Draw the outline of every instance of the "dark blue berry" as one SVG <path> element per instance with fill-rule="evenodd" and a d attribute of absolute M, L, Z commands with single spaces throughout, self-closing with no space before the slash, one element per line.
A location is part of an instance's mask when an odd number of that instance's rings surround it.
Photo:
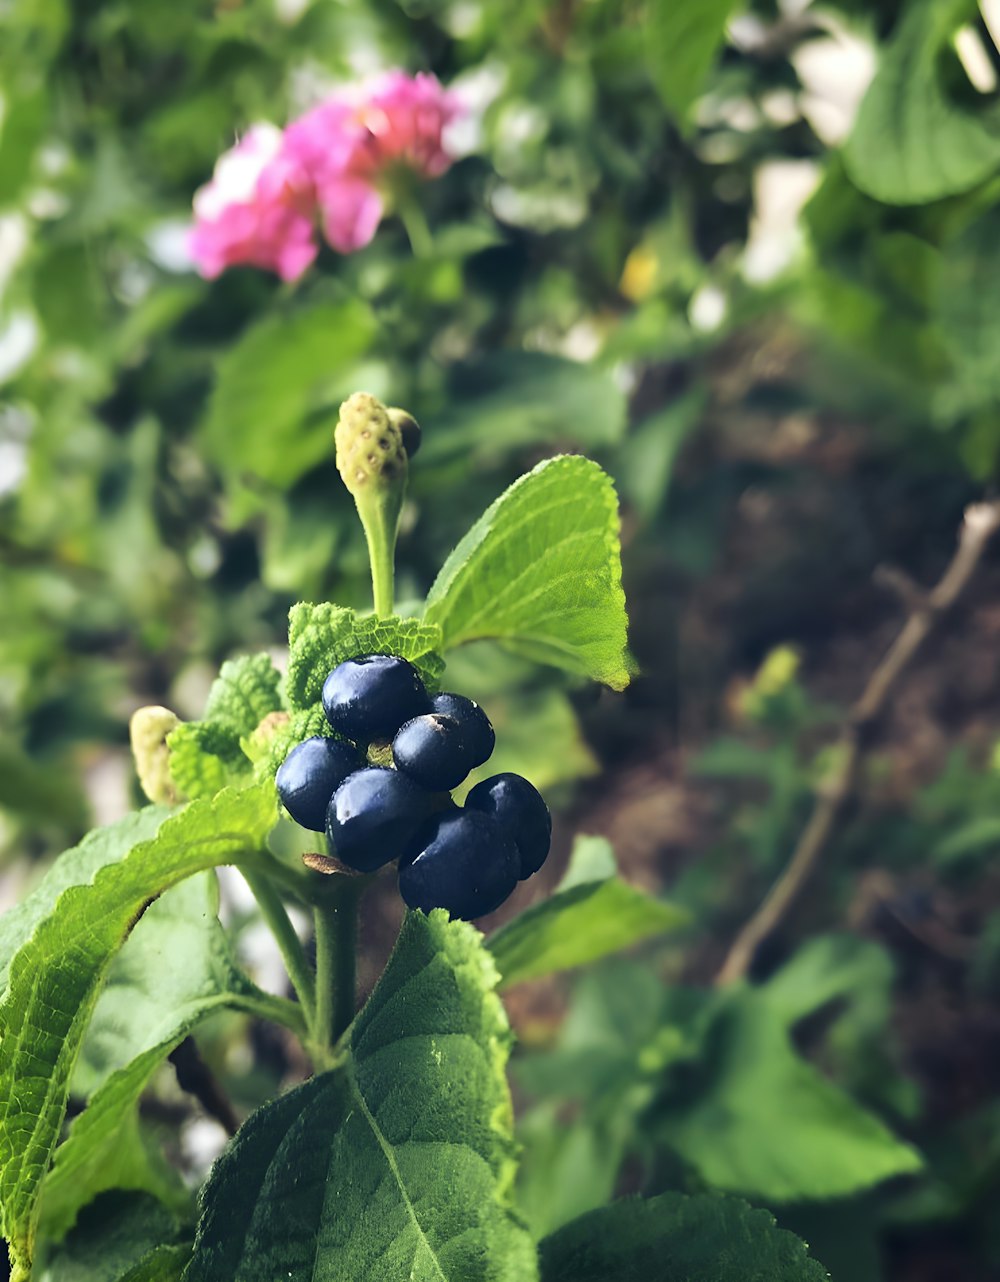
<path fill-rule="evenodd" d="M 448 692 L 442 692 L 431 699 L 432 710 L 453 718 L 459 723 L 466 741 L 471 769 L 486 762 L 492 754 L 495 744 L 495 735 L 493 727 L 485 713 L 478 703 L 464 696 Z"/>
<path fill-rule="evenodd" d="M 334 793 L 348 775 L 360 768 L 362 762 L 356 750 L 346 742 L 328 737 L 316 736 L 305 740 L 292 749 L 278 770 L 275 780 L 281 802 L 295 821 L 306 828 L 319 832 L 324 830 L 327 807 Z"/>
<path fill-rule="evenodd" d="M 391 739 L 404 721 L 430 710 L 430 703 L 418 671 L 406 660 L 398 656 L 371 655 L 345 661 L 331 672 L 324 683 L 322 699 L 327 718 L 335 730 L 346 738 L 362 744 Z"/>
<path fill-rule="evenodd" d="M 547 857 L 551 841 L 551 815 L 542 797 L 528 780 L 514 773 L 502 773 L 482 781 L 470 791 L 465 803 L 466 807 L 490 815 L 508 832 L 520 855 L 520 879 L 524 879 L 536 873 Z"/>
<path fill-rule="evenodd" d="M 392 743 L 393 759 L 396 767 L 429 791 L 450 791 L 463 781 L 474 764 L 462 727 L 455 718 L 438 713 L 429 713 L 409 720 L 398 731 Z"/>
<path fill-rule="evenodd" d="M 429 796 L 404 774 L 384 767 L 370 766 L 351 774 L 338 788 L 329 803 L 326 818 L 326 834 L 331 854 L 349 867 L 362 872 L 371 872 L 401 855 L 427 817 L 431 804 Z"/>
<path fill-rule="evenodd" d="M 399 866 L 399 890 L 407 906 L 428 912 L 437 906 L 446 909 L 452 917 L 472 920 L 493 911 L 511 894 L 518 880 L 519 858 L 514 844 L 496 821 L 479 811 L 456 810 L 433 817 L 421 831 Z"/>

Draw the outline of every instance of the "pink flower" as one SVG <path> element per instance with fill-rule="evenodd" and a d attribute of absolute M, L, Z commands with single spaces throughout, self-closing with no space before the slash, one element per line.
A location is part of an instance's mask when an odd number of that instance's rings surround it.
<path fill-rule="evenodd" d="M 399 70 L 388 72 L 371 86 L 353 113 L 358 134 L 351 168 L 374 178 L 398 165 L 426 178 L 441 176 L 450 166 L 452 159 L 443 142 L 444 129 L 461 112 L 456 96 L 444 90 L 434 75 L 421 72 L 412 77 Z"/>
<path fill-rule="evenodd" d="M 195 225 L 189 236 L 189 250 L 202 275 L 213 279 L 229 266 L 248 264 L 275 271 L 285 281 L 298 278 L 314 260 L 318 251 L 312 213 L 312 185 L 309 177 L 286 152 L 282 133 L 274 124 L 255 124 L 235 147 L 223 154 L 217 162 L 212 181 L 197 191 L 194 200 Z"/>

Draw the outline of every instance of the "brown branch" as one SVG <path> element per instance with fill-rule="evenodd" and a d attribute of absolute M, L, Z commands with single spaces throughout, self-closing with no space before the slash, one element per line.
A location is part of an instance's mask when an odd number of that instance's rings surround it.
<path fill-rule="evenodd" d="M 871 676 L 860 698 L 851 710 L 840 735 L 831 773 L 819 788 L 813 811 L 789 862 L 755 913 L 739 932 L 715 980 L 720 986 L 745 977 L 762 942 L 776 930 L 819 864 L 838 821 L 855 788 L 863 757 L 875 728 L 898 681 L 942 616 L 953 607 L 967 586 L 991 538 L 1000 528 L 1000 501 L 977 503 L 966 510 L 955 555 L 937 585 L 925 594 L 910 594 L 912 611 L 896 639 Z"/>
<path fill-rule="evenodd" d="M 182 1090 L 196 1099 L 208 1115 L 218 1121 L 230 1136 L 235 1134 L 239 1126 L 239 1120 L 228 1098 L 209 1067 L 203 1059 L 193 1039 L 189 1036 L 184 1039 L 168 1057 L 175 1069 L 178 1083 Z"/>

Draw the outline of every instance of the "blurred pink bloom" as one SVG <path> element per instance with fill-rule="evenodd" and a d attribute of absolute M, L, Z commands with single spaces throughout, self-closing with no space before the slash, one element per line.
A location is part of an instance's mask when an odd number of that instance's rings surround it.
<path fill-rule="evenodd" d="M 392 197 L 395 175 L 404 170 L 424 178 L 441 176 L 453 161 L 442 138 L 446 127 L 461 111 L 458 100 L 427 72 L 412 76 L 397 69 L 360 89 L 337 92 L 280 131 L 273 125 L 256 124 L 236 147 L 219 158 L 212 181 L 194 196 L 195 225 L 188 244 L 201 273 L 212 278 L 231 265 L 246 263 L 274 270 L 286 281 L 300 276 L 316 256 L 315 224 L 318 220 L 331 247 L 344 254 L 370 243 Z"/>
<path fill-rule="evenodd" d="M 310 178 L 285 152 L 282 131 L 272 124 L 255 124 L 235 147 L 223 154 L 217 162 L 212 181 L 200 189 L 194 197 L 195 224 L 189 236 L 189 250 L 203 277 L 214 278 L 231 265 L 248 264 L 275 271 L 285 281 L 297 279 L 313 261 L 319 249 L 315 237 Z"/>

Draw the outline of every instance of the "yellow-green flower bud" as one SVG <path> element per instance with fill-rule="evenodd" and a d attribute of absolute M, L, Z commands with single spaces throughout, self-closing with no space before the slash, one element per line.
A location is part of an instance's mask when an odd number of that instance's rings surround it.
<path fill-rule="evenodd" d="M 170 775 L 167 737 L 180 723 L 180 719 L 171 711 L 161 706 L 147 706 L 138 709 L 132 716 L 129 727 L 131 748 L 139 781 L 144 793 L 151 802 L 172 805 L 177 804 L 180 797 Z"/>

